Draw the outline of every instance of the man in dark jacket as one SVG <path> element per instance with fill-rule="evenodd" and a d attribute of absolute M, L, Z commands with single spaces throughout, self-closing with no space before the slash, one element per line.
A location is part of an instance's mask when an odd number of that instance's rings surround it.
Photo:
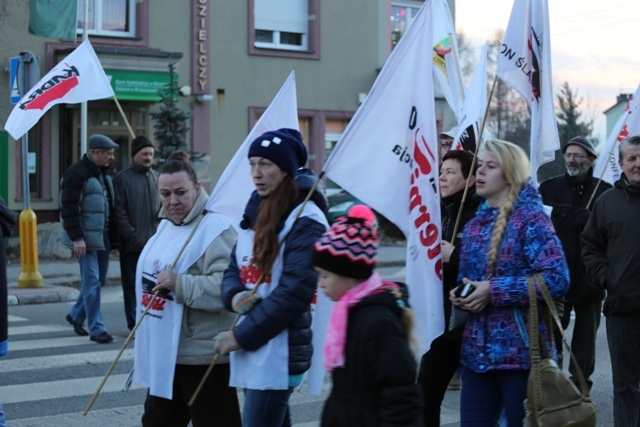
<path fill-rule="evenodd" d="M 640 425 L 640 261 L 640 247 L 638 240 L 640 233 L 640 136 L 632 136 L 622 141 L 619 148 L 619 163 L 623 173 L 614 188 L 607 191 L 596 200 L 593 210 L 582 235 L 582 254 L 587 272 L 592 282 L 607 292 L 604 309 L 608 342 L 612 368 L 614 423 L 615 427 Z"/>
<path fill-rule="evenodd" d="M 591 142 L 584 137 L 578 136 L 568 141 L 562 149 L 567 173 L 550 179 L 541 184 L 540 191 L 544 204 L 552 207 L 551 219 L 562 244 L 570 273 L 570 287 L 564 302 L 564 312 L 562 316 L 562 325 L 565 330 L 570 323 L 571 311 L 575 311 L 575 319 L 570 348 L 590 388 L 592 384 L 590 377 L 595 369 L 596 337 L 600 322 L 604 290 L 599 286 L 591 282 L 587 276 L 581 255 L 580 236 L 589 217 L 593 202 L 598 196 L 611 187 L 610 183 L 603 182 L 592 176 L 592 168 L 597 156 Z M 562 334 L 558 332 L 556 342 L 558 354 L 562 352 Z M 572 361 L 569 367 L 573 382 L 578 383 L 575 367 Z"/>
<path fill-rule="evenodd" d="M 71 249 L 78 260 L 81 274 L 82 288 L 76 302 L 65 319 L 74 327 L 75 333 L 81 336 L 90 335 L 90 340 L 99 343 L 108 343 L 114 340 L 106 330 L 101 314 L 100 302 L 101 288 L 105 282 L 108 268 L 110 247 L 109 232 L 110 214 L 113 208 L 114 192 L 111 178 L 106 172 L 114 157 L 114 149 L 119 146 L 105 135 L 95 134 L 89 138 L 89 152 L 65 171 L 61 181 L 60 206 L 61 224 L 61 243 Z M 89 332 L 84 329 L 83 324 L 86 318 Z"/>
<path fill-rule="evenodd" d="M 475 194 L 475 176 L 471 177 L 466 199 L 463 205 L 463 194 L 467 179 L 472 172 L 473 155 L 470 151 L 452 150 L 444 154 L 439 177 L 441 201 L 443 277 L 443 297 L 445 321 L 445 332 L 434 340 L 429 351 L 422 357 L 418 379 L 424 393 L 424 421 L 426 426 L 440 426 L 440 407 L 449 384 L 459 364 L 464 322 L 456 327 L 449 326 L 452 307 L 448 293 L 457 286 L 457 280 L 461 239 L 464 226 L 474 216 L 480 200 Z M 461 204 L 462 212 L 455 237 L 453 234 Z"/>
<path fill-rule="evenodd" d="M 136 301 L 135 288 L 136 266 L 142 250 L 148 239 L 155 233 L 159 222 L 158 213 L 160 209 L 158 194 L 156 173 L 151 169 L 154 153 L 154 147 L 150 140 L 143 136 L 138 136 L 132 141 L 131 150 L 132 162 L 128 167 L 117 174 L 114 180 L 114 184 L 116 195 L 116 202 L 114 208 L 114 219 L 120 236 L 120 266 L 125 314 L 128 328 L 132 331 L 136 321 Z"/>

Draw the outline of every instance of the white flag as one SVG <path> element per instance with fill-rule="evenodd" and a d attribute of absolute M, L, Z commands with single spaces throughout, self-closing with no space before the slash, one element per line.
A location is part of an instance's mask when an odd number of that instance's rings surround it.
<path fill-rule="evenodd" d="M 618 160 L 619 159 L 618 150 L 620 142 L 630 135 L 636 135 L 640 133 L 640 85 L 629 101 L 625 109 L 612 130 L 605 145 L 600 151 L 599 156 L 594 166 L 593 176 L 598 178 L 602 176 L 603 180 L 612 184 L 620 178 L 621 170 Z"/>
<path fill-rule="evenodd" d="M 90 100 L 101 99 L 114 96 L 114 92 L 106 75 L 89 41 L 85 40 L 81 44 L 32 87 L 13 109 L 6 122 L 5 129 L 14 139 L 18 139 L 28 132 L 51 107 L 60 103 L 78 103 Z"/>
<path fill-rule="evenodd" d="M 445 99 L 454 113 L 458 123 L 462 118 L 462 112 L 465 95 L 466 86 L 462 79 L 458 56 L 459 49 L 458 48 L 456 35 L 451 14 L 446 0 L 432 0 L 433 20 L 433 74 L 437 82 L 441 88 Z"/>
<path fill-rule="evenodd" d="M 537 183 L 537 170 L 541 165 L 554 160 L 556 151 L 560 148 L 552 84 L 548 7 L 548 0 L 515 0 L 512 9 L 510 19 L 501 48 L 496 73 L 525 98 L 529 105 L 531 113 L 530 166 L 530 175 Z"/>
<path fill-rule="evenodd" d="M 479 131 L 485 112 L 487 100 L 487 55 L 488 45 L 486 42 L 482 49 L 481 56 L 475 70 L 463 104 L 462 117 L 459 123 L 457 134 L 453 140 L 452 149 L 464 149 L 475 152 L 481 140 Z"/>
<path fill-rule="evenodd" d="M 419 341 L 421 354 L 427 351 L 432 340 L 442 333 L 444 326 L 442 292 L 442 270 L 440 234 L 441 224 L 438 185 L 438 146 L 432 82 L 432 24 L 431 1 L 425 1 L 414 20 L 386 62 L 365 101 L 357 111 L 324 167 L 324 171 L 333 181 L 383 215 L 401 229 L 407 238 L 407 267 L 406 280 L 409 290 L 410 302 L 416 317 L 416 337 Z"/>
<path fill-rule="evenodd" d="M 206 205 L 206 210 L 225 214 L 237 224 L 242 218 L 245 206 L 255 188 L 251 176 L 248 158 L 248 153 L 251 143 L 265 132 L 283 128 L 287 128 L 299 130 L 296 93 L 295 73 L 293 70 L 267 109 L 254 126 L 225 169 L 212 192 Z"/>

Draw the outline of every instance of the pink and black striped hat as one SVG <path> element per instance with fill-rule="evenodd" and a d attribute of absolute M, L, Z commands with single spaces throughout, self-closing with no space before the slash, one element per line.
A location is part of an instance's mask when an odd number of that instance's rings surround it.
<path fill-rule="evenodd" d="M 346 217 L 340 217 L 325 233 L 315 245 L 314 265 L 326 270 L 342 276 L 365 280 L 370 277 L 377 263 L 378 235 L 378 229 L 375 215 L 371 209 L 363 205 L 356 205 L 351 208 Z"/>

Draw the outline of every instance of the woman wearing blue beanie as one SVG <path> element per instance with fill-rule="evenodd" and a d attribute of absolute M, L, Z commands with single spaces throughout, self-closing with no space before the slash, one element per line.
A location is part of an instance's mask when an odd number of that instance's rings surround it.
<path fill-rule="evenodd" d="M 307 151 L 297 130 L 279 129 L 265 133 L 252 142 L 248 154 L 255 190 L 247 203 L 229 267 L 225 272 L 222 285 L 222 297 L 226 308 L 239 314 L 241 318 L 233 330 L 221 333 L 215 339 L 216 350 L 222 353 L 230 353 L 231 367 L 230 385 L 244 389 L 243 427 L 282 427 L 291 425 L 288 401 L 294 387 L 301 385 L 303 374 L 310 368 L 312 352 L 311 303 L 316 289 L 317 275 L 311 264 L 314 244 L 328 227 L 325 215 L 327 204 L 323 194 L 316 189 L 307 203 L 301 204 L 316 180 L 309 170 L 299 171 L 307 163 Z"/>

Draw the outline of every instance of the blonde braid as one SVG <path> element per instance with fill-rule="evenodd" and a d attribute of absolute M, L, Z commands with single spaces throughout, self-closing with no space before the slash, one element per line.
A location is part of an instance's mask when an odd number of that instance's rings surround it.
<path fill-rule="evenodd" d="M 499 212 L 494 226 L 488 254 L 487 270 L 488 278 L 493 275 L 497 262 L 500 246 L 508 220 L 513 210 L 519 191 L 518 187 L 518 191 L 510 191 L 505 200 Z"/>

